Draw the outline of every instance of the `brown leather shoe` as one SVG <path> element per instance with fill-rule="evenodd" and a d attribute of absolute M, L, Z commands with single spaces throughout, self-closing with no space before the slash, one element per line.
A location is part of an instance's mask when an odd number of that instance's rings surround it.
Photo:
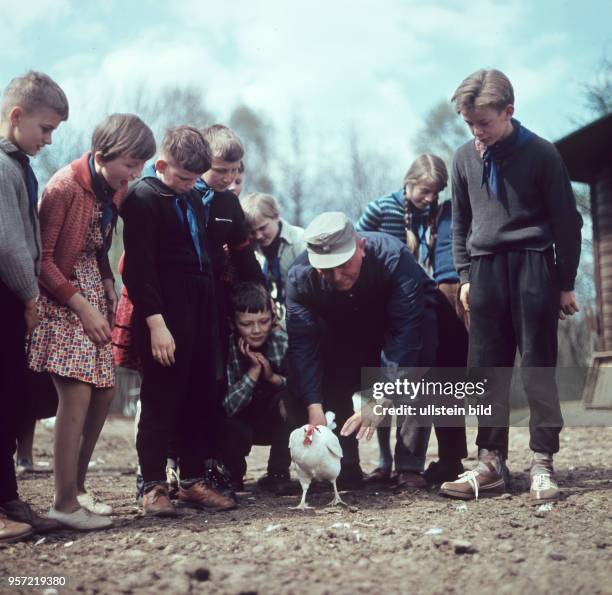
<path fill-rule="evenodd" d="M 368 485 L 389 484 L 391 480 L 391 470 L 378 467 L 364 477 L 364 482 Z"/>
<path fill-rule="evenodd" d="M 496 495 L 505 492 L 505 482 L 502 473 L 503 463 L 498 452 L 494 450 L 481 449 L 479 453 L 479 460 L 478 464 L 474 469 L 460 474 L 456 481 L 448 482 L 444 482 L 441 486 L 439 493 L 444 496 L 466 500 L 477 499 L 481 496 L 490 495 Z"/>
<path fill-rule="evenodd" d="M 428 487 L 427 483 L 420 473 L 412 472 L 397 472 L 395 479 L 395 483 L 394 488 L 399 490 L 410 489 L 424 489 Z"/>
<path fill-rule="evenodd" d="M 27 503 L 18 499 L 3 504 L 2 508 L 6 514 L 10 519 L 19 523 L 30 525 L 34 533 L 45 533 L 59 530 L 63 527 L 58 521 L 45 517 L 40 516 Z"/>
<path fill-rule="evenodd" d="M 205 480 L 200 480 L 188 488 L 180 487 L 178 494 L 178 500 L 185 504 L 196 508 L 220 511 L 229 510 L 236 508 L 237 504 L 235 500 L 230 497 L 221 494 L 206 484 Z"/>
<path fill-rule="evenodd" d="M 9 519 L 4 513 L 0 512 L 0 543 L 11 543 L 19 541 L 33 535 L 33 528 L 28 524 L 14 521 Z"/>
<path fill-rule="evenodd" d="M 178 514 L 176 509 L 169 497 L 167 486 L 164 484 L 158 484 L 150 490 L 145 493 L 143 497 L 143 509 L 146 515 L 161 517 L 174 517 Z"/>

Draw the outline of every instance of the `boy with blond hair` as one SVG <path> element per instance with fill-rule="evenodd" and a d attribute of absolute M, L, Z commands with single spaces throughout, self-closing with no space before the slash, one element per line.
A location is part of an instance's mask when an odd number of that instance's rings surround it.
<path fill-rule="evenodd" d="M 233 130 L 221 124 L 215 124 L 201 131 L 210 148 L 211 152 L 211 165 L 196 182 L 195 189 L 199 194 L 204 212 L 206 245 L 213 273 L 218 311 L 221 363 L 223 372 L 227 365 L 230 315 L 229 296 L 233 285 L 240 282 L 249 282 L 264 283 L 263 276 L 251 245 L 244 214 L 236 194 L 230 189 L 240 171 L 244 152 L 242 142 Z M 210 484 L 223 492 L 231 491 L 230 481 L 222 466 L 218 465 L 216 459 L 218 452 L 214 452 L 209 455 L 207 463 L 207 478 Z M 226 394 L 226 381 L 224 372 L 219 384 L 219 393 Z"/>
<path fill-rule="evenodd" d="M 216 491 L 206 480 L 205 460 L 212 449 L 219 448 L 224 418 L 221 396 L 218 391 L 219 341 L 214 274 L 207 247 L 205 210 L 199 194 L 193 188 L 202 173 L 210 168 L 211 160 L 210 147 L 199 130 L 189 126 L 181 126 L 167 131 L 154 165 L 128 195 L 122 210 L 124 223 L 125 264 L 123 278 L 134 307 L 134 332 L 143 370 L 141 397 L 142 409 L 137 438 L 137 449 L 144 482 L 143 508 L 146 514 L 157 516 L 175 516 L 176 510 L 169 497 L 166 481 L 166 460 L 170 443 L 176 452 L 181 470 L 178 498 L 182 503 L 199 508 L 225 510 L 236 507 L 232 499 Z"/>
<path fill-rule="evenodd" d="M 26 335 L 31 333 L 38 324 L 37 308 L 38 286 L 42 254 L 38 213 L 38 182 L 29 162 L 29 157 L 34 156 L 46 145 L 51 144 L 53 131 L 68 118 L 69 109 L 67 99 L 61 88 L 48 76 L 39 72 L 32 71 L 11 80 L 4 92 L 0 106 L 0 310 L 2 314 L 3 348 L 0 352 L 0 405 L 2 412 L 0 419 L 0 542 L 13 541 L 29 535 L 33 531 L 41 532 L 58 527 L 57 522 L 41 518 L 18 496 L 13 457 L 16 443 L 15 431 L 21 419 L 27 367 L 24 346 Z"/>
<path fill-rule="evenodd" d="M 215 124 L 202 131 L 203 136 L 210 146 L 211 152 L 211 166 L 196 182 L 195 189 L 199 192 L 204 210 L 206 226 L 207 245 L 216 279 L 220 282 L 225 266 L 228 253 L 234 268 L 237 282 L 252 281 L 263 282 L 263 277 L 249 240 L 249 235 L 244 213 L 237 197 L 230 189 L 240 171 L 244 152 L 243 146 L 237 135 L 229 128 L 223 125 Z M 227 288 L 220 283 L 218 287 L 222 304 L 226 306 L 228 301 Z M 223 313 L 226 319 L 228 309 L 224 308 Z"/>
<path fill-rule="evenodd" d="M 531 497 L 537 502 L 558 499 L 559 491 L 553 468 L 553 454 L 559 450 L 559 434 L 563 424 L 555 379 L 557 355 L 557 320 L 578 311 L 573 288 L 580 256 L 582 223 L 566 168 L 554 145 L 531 132 L 514 119 L 514 91 L 509 79 L 499 70 L 480 70 L 465 78 L 451 99 L 475 138 L 461 146 L 455 154 L 452 173 L 453 189 L 453 243 L 455 264 L 460 276 L 462 304 L 470 313 L 469 367 L 482 369 L 488 379 L 488 396 L 494 408 L 492 418 L 480 417 L 477 439 L 479 459 L 478 467 L 441 486 L 441 493 L 451 497 L 471 499 L 481 494 L 503 491 L 506 486 L 504 461 L 508 452 L 509 396 L 510 379 L 517 346 L 521 357 L 521 373 L 530 408 L 530 447 L 533 452 L 531 468 Z"/>

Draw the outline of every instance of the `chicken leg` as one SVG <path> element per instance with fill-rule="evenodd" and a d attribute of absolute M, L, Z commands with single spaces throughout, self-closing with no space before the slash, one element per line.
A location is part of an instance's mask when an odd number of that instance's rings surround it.
<path fill-rule="evenodd" d="M 298 476 L 299 481 L 302 488 L 302 497 L 300 503 L 294 507 L 290 507 L 290 509 L 301 510 L 305 510 L 313 508 L 306 503 L 306 496 L 310 485 L 310 481 L 303 481 L 301 477 Z"/>
<path fill-rule="evenodd" d="M 330 502 L 328 506 L 335 506 L 337 505 L 348 506 L 341 498 L 337 489 L 336 482 L 335 478 L 332 482 L 331 481 L 334 491 L 334 497 L 332 501 Z"/>

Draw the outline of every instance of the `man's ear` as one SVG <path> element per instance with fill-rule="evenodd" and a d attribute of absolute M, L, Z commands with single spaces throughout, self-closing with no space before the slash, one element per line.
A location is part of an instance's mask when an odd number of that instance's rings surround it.
<path fill-rule="evenodd" d="M 364 256 L 365 254 L 365 249 L 366 243 L 367 241 L 365 237 L 361 237 L 357 239 L 357 249 L 361 251 Z"/>
<path fill-rule="evenodd" d="M 515 110 L 514 105 L 510 104 L 511 105 L 506 106 L 505 111 L 506 115 L 511 118 L 513 115 Z"/>

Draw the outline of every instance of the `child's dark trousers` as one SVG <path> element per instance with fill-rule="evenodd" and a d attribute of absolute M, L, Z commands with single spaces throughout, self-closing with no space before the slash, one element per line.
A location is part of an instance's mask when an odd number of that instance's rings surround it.
<path fill-rule="evenodd" d="M 290 432 L 288 422 L 281 416 L 279 404 L 283 393 L 281 393 L 267 403 L 252 403 L 243 410 L 226 421 L 226 429 L 223 460 L 230 472 L 232 480 L 239 482 L 243 480 L 247 467 L 246 458 L 249 454 L 253 445 L 259 445 L 270 446 L 267 470 L 269 474 L 287 473 L 289 469 L 291 461 L 288 445 Z"/>
<path fill-rule="evenodd" d="M 556 453 L 559 449 L 559 434 L 563 424 L 555 378 L 555 368 L 557 360 L 557 330 L 560 300 L 560 291 L 555 272 L 553 249 L 542 252 L 526 250 L 512 251 L 472 258 L 470 273 L 470 328 L 468 364 L 472 372 L 487 378 L 487 395 L 483 402 L 493 404 L 493 416 L 479 418 L 477 448 L 496 449 L 507 457 L 510 402 L 510 384 L 517 346 L 520 354 L 520 371 L 530 410 L 530 449 L 536 452 Z"/>
<path fill-rule="evenodd" d="M 163 316 L 176 344 L 175 363 L 167 368 L 154 361 L 151 351 L 150 335 L 146 322 L 136 314 L 135 332 L 138 349 L 143 365 L 143 379 L 140 396 L 142 407 L 137 439 L 137 450 L 145 483 L 165 481 L 165 467 L 170 444 L 178 458 L 182 479 L 195 479 L 204 477 L 204 460 L 219 457 L 225 416 L 218 384 L 219 347 L 216 304 L 212 278 L 205 275 L 190 275 L 166 273 L 161 279 L 164 308 Z"/>
<path fill-rule="evenodd" d="M 25 351 L 25 342 L 26 328 L 24 314 L 24 303 L 0 280 L 0 310 L 3 322 L 2 345 L 0 350 L 0 504 L 18 498 L 13 456 L 16 446 L 16 434 L 23 414 L 22 409 L 25 399 L 25 382 L 27 366 Z"/>

